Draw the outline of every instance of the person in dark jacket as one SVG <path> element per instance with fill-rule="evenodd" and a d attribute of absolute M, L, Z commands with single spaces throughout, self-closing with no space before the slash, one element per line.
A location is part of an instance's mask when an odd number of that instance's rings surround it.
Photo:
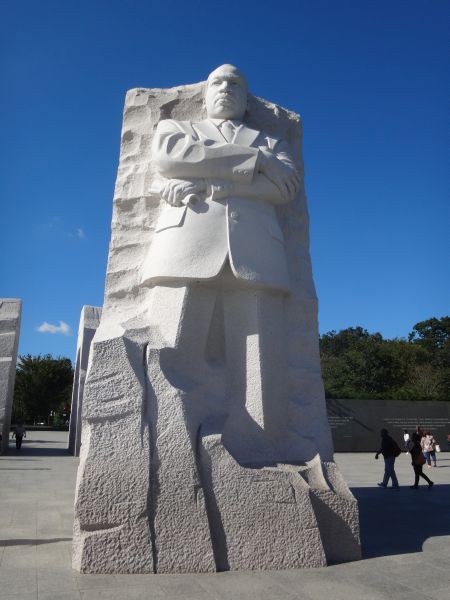
<path fill-rule="evenodd" d="M 26 430 L 22 423 L 18 423 L 15 428 L 12 434 L 12 437 L 15 437 L 16 443 L 16 450 L 20 450 L 21 449 L 22 441 L 25 436 L 26 439 Z"/>
<path fill-rule="evenodd" d="M 418 487 L 420 476 L 428 482 L 429 490 L 435 483 L 429 479 L 423 472 L 422 470 L 425 463 L 425 459 L 423 456 L 421 442 L 421 436 L 417 433 L 413 433 L 409 451 L 411 455 L 413 470 L 414 468 L 415 480 L 414 485 L 410 486 L 411 489 L 417 489 Z"/>
<path fill-rule="evenodd" d="M 380 453 L 383 455 L 385 466 L 383 482 L 376 484 L 381 487 L 386 488 L 390 478 L 392 481 L 392 488 L 399 488 L 399 486 L 394 466 L 396 456 L 398 455 L 397 450 L 398 447 L 396 443 L 389 435 L 387 429 L 381 429 L 380 433 L 381 437 L 381 444 L 380 448 L 376 454 L 374 459 L 378 459 Z"/>

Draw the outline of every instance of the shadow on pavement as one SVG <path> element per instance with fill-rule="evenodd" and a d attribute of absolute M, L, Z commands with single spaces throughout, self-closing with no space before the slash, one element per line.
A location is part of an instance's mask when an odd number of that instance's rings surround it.
<path fill-rule="evenodd" d="M 34 439 L 26 440 L 27 439 L 23 440 L 23 444 L 22 447 L 27 446 L 27 445 L 32 446 L 36 444 L 57 444 L 61 445 L 62 442 L 57 440 L 40 440 Z"/>
<path fill-rule="evenodd" d="M 12 546 L 31 545 L 38 545 L 54 543 L 70 541 L 73 539 L 71 538 L 55 538 L 51 539 L 14 539 L 0 540 L 0 546 L 8 547 Z"/>
<path fill-rule="evenodd" d="M 16 450 L 14 446 L 11 445 L 7 454 L 2 456 L 5 458 L 12 458 L 20 460 L 34 460 L 28 457 L 41 457 L 62 456 L 66 456 L 70 455 L 66 446 L 61 443 L 61 441 L 39 440 L 24 440 L 20 450 Z M 55 443 L 60 447 L 54 447 Z"/>
<path fill-rule="evenodd" d="M 40 460 L 36 458 L 21 458 L 17 455 L 19 455 L 19 453 L 10 453 L 14 455 L 14 460 L 19 462 L 21 461 L 25 461 L 29 462 L 33 461 L 34 462 Z M 0 459 L 8 459 L 9 456 L 11 456 L 7 454 L 0 456 Z"/>
<path fill-rule="evenodd" d="M 0 471 L 32 471 L 30 470 L 37 471 L 48 471 L 53 470 L 50 468 L 46 468 L 32 467 L 28 468 L 24 467 L 20 468 L 8 467 L 0 467 Z"/>
<path fill-rule="evenodd" d="M 420 484 L 419 489 L 413 491 L 407 486 L 402 486 L 397 490 L 390 488 L 352 488 L 352 492 L 358 501 L 360 516 L 361 541 L 363 558 L 369 558 L 418 552 L 422 551 L 422 546 L 427 538 L 437 536 L 450 535 L 450 485 L 436 484 L 430 491 L 427 485 Z"/>

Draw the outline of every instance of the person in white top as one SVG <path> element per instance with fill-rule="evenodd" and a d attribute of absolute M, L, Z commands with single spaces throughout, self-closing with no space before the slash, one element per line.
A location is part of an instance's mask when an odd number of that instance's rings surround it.
<path fill-rule="evenodd" d="M 403 437 L 404 439 L 404 443 L 405 453 L 408 453 L 410 448 L 409 445 L 410 440 L 411 440 L 409 432 L 408 432 L 405 428 Z"/>
<path fill-rule="evenodd" d="M 433 461 L 433 466 L 437 468 L 436 453 L 436 441 L 431 433 L 432 432 L 426 432 L 424 436 L 422 437 L 421 442 L 422 451 L 427 463 L 428 468 L 431 468 L 431 461 Z"/>

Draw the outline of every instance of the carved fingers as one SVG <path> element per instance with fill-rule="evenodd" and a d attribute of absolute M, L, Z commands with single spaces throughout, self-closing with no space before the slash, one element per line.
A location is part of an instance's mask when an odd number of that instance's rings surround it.
<path fill-rule="evenodd" d="M 206 191 L 206 185 L 205 180 L 201 179 L 191 180 L 173 179 L 169 179 L 164 185 L 160 193 L 163 200 L 173 206 L 180 206 L 188 203 L 190 199 L 189 197 L 195 196 Z"/>
<path fill-rule="evenodd" d="M 266 149 L 260 148 L 260 152 L 258 170 L 262 173 L 276 185 L 283 199 L 287 202 L 294 197 L 298 190 L 300 185 L 300 178 L 297 172 L 293 166 L 286 164 L 280 160 L 272 153 Z"/>

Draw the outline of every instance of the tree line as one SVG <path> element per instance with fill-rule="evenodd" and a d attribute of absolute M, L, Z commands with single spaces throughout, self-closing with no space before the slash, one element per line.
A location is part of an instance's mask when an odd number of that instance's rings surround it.
<path fill-rule="evenodd" d="M 322 369 L 327 398 L 346 399 L 450 400 L 450 316 L 433 318 L 416 324 L 406 339 L 384 339 L 380 333 L 372 334 L 360 327 L 328 332 L 320 337 L 320 346 Z M 63 357 L 53 358 L 50 354 L 34 356 L 28 354 L 19 357 L 14 391 L 13 422 L 40 423 L 63 425 L 69 419 L 73 376 L 71 360 Z"/>
<path fill-rule="evenodd" d="M 15 381 L 12 420 L 13 423 L 21 422 L 31 424 L 42 423 L 57 426 L 65 425 L 70 415 L 70 408 L 73 379 L 73 370 L 71 360 L 63 357 L 53 358 L 50 354 L 33 356 L 29 354 L 19 356 Z"/>
<path fill-rule="evenodd" d="M 326 394 L 326 398 L 341 399 L 445 400 L 450 400 L 450 317 L 446 316 L 441 318 L 433 318 L 417 323 L 406 339 L 384 339 L 380 333 L 371 334 L 361 327 L 348 328 L 338 332 L 332 331 L 320 337 L 321 362 Z"/>

